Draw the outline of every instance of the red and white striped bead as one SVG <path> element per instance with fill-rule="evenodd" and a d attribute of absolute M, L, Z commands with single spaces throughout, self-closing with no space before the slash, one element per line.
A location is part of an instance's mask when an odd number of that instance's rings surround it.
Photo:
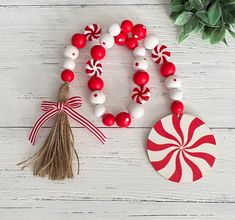
<path fill-rule="evenodd" d="M 168 51 L 167 46 L 163 45 L 157 45 L 152 51 L 152 52 L 151 56 L 153 61 L 157 64 L 161 64 L 165 62 L 170 59 L 171 53 Z"/>
<path fill-rule="evenodd" d="M 132 100 L 137 103 L 140 104 L 144 104 L 149 100 L 150 96 L 150 89 L 146 86 L 137 86 L 139 87 L 135 87 L 132 91 Z"/>
<path fill-rule="evenodd" d="M 95 76 L 100 77 L 102 74 L 103 68 L 101 62 L 98 60 L 91 59 L 89 60 L 88 60 L 85 67 L 86 73 L 90 76 Z"/>
<path fill-rule="evenodd" d="M 95 24 L 91 24 L 91 25 L 86 26 L 84 30 L 84 34 L 86 37 L 88 41 L 93 41 L 99 38 L 101 34 L 101 29 L 99 25 Z"/>

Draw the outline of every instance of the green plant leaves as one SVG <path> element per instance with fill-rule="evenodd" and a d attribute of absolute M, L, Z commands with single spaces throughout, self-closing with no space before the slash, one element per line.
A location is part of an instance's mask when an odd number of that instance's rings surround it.
<path fill-rule="evenodd" d="M 221 27 L 217 28 L 214 30 L 212 32 L 210 36 L 210 42 L 211 44 L 215 44 L 221 41 L 225 38 L 225 32 L 226 30 L 224 25 Z"/>
<path fill-rule="evenodd" d="M 201 22 L 207 25 L 209 24 L 209 21 L 208 16 L 206 11 L 197 11 L 196 14 L 197 17 L 199 18 Z"/>
<path fill-rule="evenodd" d="M 170 5 L 172 6 L 176 5 L 180 5 L 184 3 L 184 0 L 171 0 Z"/>
<path fill-rule="evenodd" d="M 188 36 L 189 35 L 185 34 L 183 30 L 182 30 L 179 35 L 178 38 L 178 43 L 182 43 Z"/>
<path fill-rule="evenodd" d="M 172 12 L 177 12 L 185 10 L 184 9 L 184 5 L 175 5 L 171 7 Z"/>
<path fill-rule="evenodd" d="M 189 34 L 190 33 L 196 29 L 199 23 L 198 19 L 194 16 L 192 17 L 191 17 L 189 21 L 184 25 L 183 30 L 185 35 Z"/>
<path fill-rule="evenodd" d="M 208 14 L 209 24 L 214 25 L 218 22 L 221 16 L 222 12 L 220 5 L 218 0 L 215 2 L 213 2 L 215 3 L 211 5 L 208 11 Z"/>
<path fill-rule="evenodd" d="M 210 37 L 210 35 L 213 30 L 213 28 L 206 28 L 208 27 L 204 28 L 204 30 L 202 34 L 202 39 L 205 40 L 209 39 Z"/>
<path fill-rule="evenodd" d="M 235 4 L 235 0 L 223 0 L 221 1 L 227 4 Z"/>
<path fill-rule="evenodd" d="M 207 38 L 211 44 L 215 44 L 219 42 L 224 42 L 226 45 L 227 43 L 225 36 L 226 31 L 230 33 L 234 39 L 235 37 L 235 0 L 171 0 L 170 6 L 171 8 L 171 12 L 170 16 L 171 18 L 177 26 L 181 26 L 181 31 L 178 38 L 178 42 L 180 43 L 186 39 L 192 32 L 196 33 L 200 32 L 202 36 L 202 39 L 206 40 Z"/>
<path fill-rule="evenodd" d="M 227 5 L 223 7 L 222 11 L 223 15 L 223 19 L 225 23 L 235 23 L 235 6 L 233 7 L 230 6 L 232 5 Z"/>
<path fill-rule="evenodd" d="M 179 15 L 175 20 L 175 25 L 183 25 L 187 23 L 189 21 L 193 14 L 192 12 L 183 12 L 180 14 Z"/>
<path fill-rule="evenodd" d="M 198 10 L 202 10 L 204 6 L 202 0 L 189 0 L 189 3 L 191 7 Z"/>

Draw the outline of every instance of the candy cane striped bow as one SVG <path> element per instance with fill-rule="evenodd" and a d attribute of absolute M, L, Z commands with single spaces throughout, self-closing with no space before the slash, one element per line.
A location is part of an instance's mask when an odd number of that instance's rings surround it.
<path fill-rule="evenodd" d="M 81 124 L 91 132 L 104 144 L 106 139 L 105 135 L 93 124 L 91 122 L 75 111 L 72 109 L 81 107 L 82 103 L 82 99 L 78 96 L 73 96 L 75 97 L 70 97 L 66 102 L 62 103 L 53 102 L 49 101 L 43 101 L 41 105 L 41 110 L 45 112 L 37 121 L 33 127 L 29 137 L 30 142 L 34 145 L 35 143 L 36 138 L 40 129 L 44 123 L 61 112 L 63 112 L 67 115 L 74 119 L 76 121 Z"/>

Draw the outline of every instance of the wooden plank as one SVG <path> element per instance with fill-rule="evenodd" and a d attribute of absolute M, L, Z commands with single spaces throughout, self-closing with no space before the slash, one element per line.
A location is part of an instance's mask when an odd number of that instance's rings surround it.
<path fill-rule="evenodd" d="M 1 193 L 0 202 L 0 213 L 1 219 L 8 220 L 17 215 L 17 219 L 26 219 L 32 217 L 36 219 L 49 217 L 53 219 L 74 219 L 79 216 L 85 219 L 159 219 L 232 219 L 235 213 L 235 172 L 234 159 L 235 129 L 214 129 L 218 144 L 218 159 L 213 170 L 203 180 L 190 184 L 178 184 L 167 181 L 155 172 L 149 163 L 145 151 L 145 139 L 150 130 L 145 128 L 128 129 L 124 130 L 116 129 L 102 129 L 108 137 L 107 145 L 102 146 L 87 132 L 83 129 L 73 129 L 76 143 L 80 158 L 81 168 L 80 176 L 75 176 L 74 180 L 68 180 L 61 182 L 53 182 L 41 178 L 33 177 L 30 168 L 22 171 L 15 164 L 33 154 L 39 147 L 33 148 L 27 141 L 28 129 L 2 128 L 0 132 L 1 147 L 0 162 L 0 172 L 1 180 L 0 189 Z M 37 146 L 39 146 L 45 138 L 48 129 L 43 129 Z"/>
<path fill-rule="evenodd" d="M 68 201 L 52 200 L 40 200 L 36 201 L 32 200 L 10 201 L 10 203 L 14 205 L 9 207 L 4 207 L 0 209 L 1 213 L 5 220 L 12 220 L 17 214 L 17 219 L 24 220 L 28 218 L 31 219 L 39 220 L 43 218 L 47 219 L 72 220 L 78 219 L 87 220 L 106 220 L 110 219 L 114 220 L 127 219 L 156 220 L 154 219 L 181 220 L 190 220 L 199 219 L 208 220 L 206 219 L 220 220 L 224 219 L 233 220 L 234 214 L 234 204 L 230 204 L 218 203 L 214 204 L 196 203 L 164 202 L 151 202 L 127 200 L 127 201 L 120 200 L 109 201 L 97 200 L 89 201 L 81 199 L 83 200 Z"/>
<path fill-rule="evenodd" d="M 106 27 L 113 21 L 120 21 L 126 17 L 126 12 L 120 7 L 109 6 L 104 15 L 103 7 L 96 6 L 88 7 L 45 7 L 41 8 L 37 7 L 28 8 L 23 7 L 17 8 L 1 8 L 2 21 L 1 25 L 0 66 L 1 72 L 0 81 L 5 83 L 0 87 L 0 93 L 7 97 L 4 101 L 4 108 L 0 117 L 0 127 L 27 127 L 32 125 L 36 118 L 40 115 L 39 106 L 42 100 L 54 100 L 60 81 L 61 64 L 63 60 L 62 54 L 64 45 L 69 42 L 72 33 L 82 30 L 85 25 L 96 21 Z M 186 105 L 186 111 L 198 115 L 207 122 L 210 127 L 234 127 L 235 115 L 234 95 L 235 91 L 234 85 L 235 81 L 234 72 L 234 54 L 235 48 L 234 44 L 229 47 L 222 44 L 213 47 L 206 43 L 202 43 L 196 35 L 180 46 L 176 42 L 177 30 L 166 13 L 168 7 L 158 6 L 147 6 L 143 7 L 125 6 L 130 18 L 135 22 L 142 22 L 148 25 L 148 29 L 152 32 L 156 32 L 169 47 L 173 54 L 172 60 L 177 64 L 178 74 L 183 79 L 184 101 Z M 127 108 L 130 101 L 130 93 L 133 86 L 131 80 L 133 71 L 132 66 L 133 56 L 125 49 L 115 47 L 108 51 L 107 57 L 104 61 L 104 78 L 106 86 L 104 90 L 108 97 L 107 104 L 108 110 L 116 113 Z M 157 67 L 152 62 L 149 69 L 151 77 L 150 84 L 152 92 L 152 99 L 146 106 L 146 118 L 133 123 L 133 127 L 149 127 L 159 118 L 169 113 L 170 101 L 163 83 L 164 79 L 159 76 Z M 92 116 L 92 107 L 87 103 L 88 93 L 86 86 L 88 78 L 84 72 L 84 66 L 89 56 L 90 44 L 86 49 L 82 50 L 79 59 L 75 80 L 72 85 L 72 94 L 81 95 L 85 100 L 85 104 L 79 111 L 89 117 L 92 121 L 101 126 L 100 120 Z"/>
<path fill-rule="evenodd" d="M 23 0 L 19 1 L 15 0 L 1 0 L 0 5 L 1 6 L 42 6 L 46 5 L 51 6 L 68 6 L 87 5 L 101 5 L 105 6 L 110 5 L 143 5 L 141 4 L 149 5 L 168 4 L 169 4 L 170 0 L 118 0 L 120 1 L 106 0 L 99 1 L 91 0 L 36 0 L 38 1 Z"/>

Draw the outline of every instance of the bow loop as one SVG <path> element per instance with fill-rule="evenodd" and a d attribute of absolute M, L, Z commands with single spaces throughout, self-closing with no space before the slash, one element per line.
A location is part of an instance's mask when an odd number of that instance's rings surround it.
<path fill-rule="evenodd" d="M 38 120 L 35 124 L 30 134 L 29 141 L 33 144 L 35 143 L 37 135 L 39 131 L 43 124 L 51 118 L 52 118 L 61 112 L 69 116 L 79 123 L 81 124 L 97 137 L 102 143 L 104 143 L 106 139 L 105 135 L 94 125 L 88 120 L 84 117 L 75 111 L 74 108 L 79 108 L 82 104 L 82 98 L 78 96 L 74 96 L 67 99 L 67 101 L 63 103 L 59 102 L 43 101 L 41 105 L 41 110 L 45 112 Z"/>
<path fill-rule="evenodd" d="M 57 102 L 47 101 L 43 101 L 41 105 L 41 110 L 46 112 L 57 108 Z"/>
<path fill-rule="evenodd" d="M 82 106 L 82 98 L 79 96 L 73 96 L 75 97 L 71 97 L 68 99 L 67 100 L 65 103 L 65 106 L 72 108 L 78 108 Z"/>

